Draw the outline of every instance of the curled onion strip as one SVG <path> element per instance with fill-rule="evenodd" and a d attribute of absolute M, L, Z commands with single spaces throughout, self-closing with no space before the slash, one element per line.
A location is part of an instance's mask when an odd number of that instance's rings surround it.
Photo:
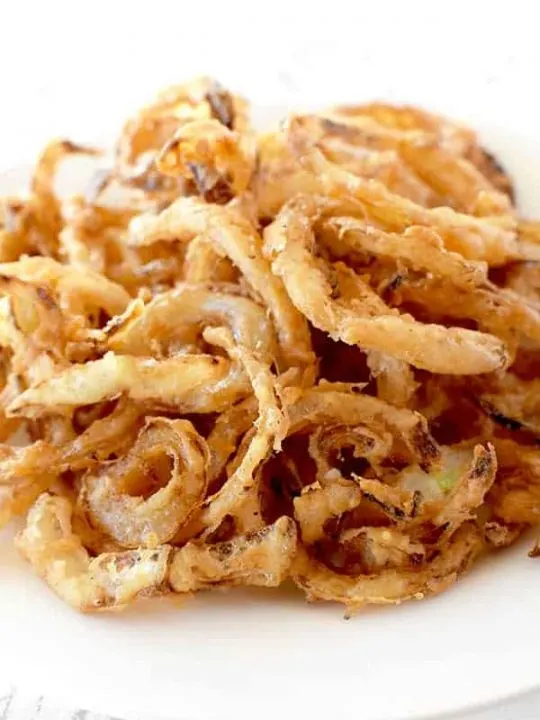
<path fill-rule="evenodd" d="M 136 245 L 148 245 L 160 240 L 177 240 L 189 241 L 202 234 L 219 253 L 229 257 L 240 270 L 255 293 L 261 297 L 271 313 L 274 320 L 283 354 L 289 365 L 311 365 L 314 360 L 306 321 L 291 303 L 280 280 L 270 273 L 269 264 L 262 254 L 261 239 L 251 224 L 238 213 L 226 207 L 205 204 L 193 198 L 180 198 L 157 216 L 141 215 L 130 224 L 131 241 Z"/>
<path fill-rule="evenodd" d="M 283 208 L 276 219 L 265 231 L 265 254 L 272 259 L 272 271 L 282 278 L 293 303 L 316 327 L 349 344 L 358 344 L 364 348 L 386 352 L 417 367 L 440 373 L 476 374 L 504 367 L 508 361 L 505 345 L 494 336 L 460 328 L 447 328 L 439 325 L 419 323 L 408 315 L 396 315 L 359 276 L 354 277 L 351 270 L 342 266 L 337 267 L 336 287 L 332 287 L 321 265 L 311 252 L 314 242 L 312 226 L 318 215 L 318 209 L 311 199 L 302 198 L 291 202 Z M 353 278 L 356 296 L 348 301 L 339 299 L 340 279 L 350 288 Z"/>
<path fill-rule="evenodd" d="M 116 553 L 104 553 L 92 559 L 82 545 L 80 539 L 71 529 L 71 505 L 66 498 L 42 494 L 29 512 L 25 529 L 19 534 L 16 541 L 17 547 L 30 563 L 35 571 L 60 598 L 78 610 L 86 611 L 122 607 L 138 596 L 159 594 L 165 591 L 170 551 L 169 545 L 154 549 L 142 549 Z"/>
<path fill-rule="evenodd" d="M 100 529 L 124 548 L 156 547 L 172 539 L 204 499 L 207 483 L 206 468 L 208 458 L 206 444 L 189 421 L 183 420 L 168 420 L 164 418 L 151 418 L 146 424 L 132 448 L 128 453 L 113 464 L 106 466 L 100 474 L 87 476 L 83 481 L 81 502 L 86 508 L 92 525 Z M 173 466 L 166 469 L 166 484 L 146 498 L 142 493 L 155 488 L 155 480 L 149 472 L 153 463 L 163 462 L 168 457 Z"/>

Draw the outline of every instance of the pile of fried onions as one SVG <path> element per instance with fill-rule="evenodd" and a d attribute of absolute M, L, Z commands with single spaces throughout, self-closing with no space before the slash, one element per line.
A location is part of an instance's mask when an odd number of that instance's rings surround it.
<path fill-rule="evenodd" d="M 169 88 L 125 124 L 112 157 L 61 139 L 48 145 L 36 163 L 27 196 L 0 199 L 0 522 L 22 525 L 15 543 L 33 568 L 59 597 L 82 612 L 122 607 L 141 596 L 189 593 L 222 586 L 276 586 L 291 580 L 311 600 L 337 600 L 351 612 L 369 603 L 397 603 L 442 592 L 486 552 L 508 546 L 540 517 L 540 223 L 519 217 L 510 178 L 470 129 L 417 108 L 375 104 L 333 108 L 319 114 L 291 116 L 276 132 L 259 133 L 250 125 L 248 104 L 207 77 Z M 83 153 L 96 167 L 85 191 L 67 198 L 56 191 L 60 165 Z"/>

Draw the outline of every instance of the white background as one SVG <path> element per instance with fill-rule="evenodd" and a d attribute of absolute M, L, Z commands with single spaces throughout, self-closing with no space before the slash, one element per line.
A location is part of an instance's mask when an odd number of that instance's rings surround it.
<path fill-rule="evenodd" d="M 127 114 L 149 99 L 157 88 L 203 73 L 211 74 L 261 105 L 295 106 L 380 97 L 419 103 L 473 122 L 481 116 L 491 148 L 508 147 L 508 136 L 518 114 L 520 131 L 540 137 L 540 71 L 540 50 L 535 3 L 528 0 L 501 3 L 457 0 L 450 2 L 345 2 L 334 0 L 319 5 L 271 0 L 267 3 L 226 1 L 210 2 L 148 0 L 144 2 L 79 2 L 0 0 L 0 171 L 32 161 L 41 146 L 52 136 L 66 135 L 79 142 L 114 137 Z M 507 165 L 524 168 L 518 182 L 530 187 L 522 199 L 527 210 L 533 207 L 540 182 L 539 154 L 527 158 L 503 157 Z M 480 715 L 483 720 L 527 720 L 540 716 L 539 697 Z M 18 689 L 18 698 L 24 697 L 24 689 Z"/>
<path fill-rule="evenodd" d="M 178 0 L 172 3 L 161 0 L 99 0 L 76 2 L 53 0 L 0 0 L 0 90 L 0 168 L 31 158 L 51 135 L 68 134 L 81 141 L 115 133 L 128 111 L 136 108 L 162 86 L 201 73 L 209 73 L 249 95 L 253 102 L 267 104 L 301 104 L 368 97 L 390 97 L 440 108 L 471 121 L 489 111 L 495 126 L 502 127 L 519 111 L 522 94 L 538 95 L 540 56 L 535 3 L 523 0 L 502 3 L 465 0 L 448 2 L 372 0 L 368 2 L 333 0 L 323 3 L 276 0 L 265 2 Z M 527 104 L 530 128 L 539 126 L 540 103 L 532 116 Z"/>

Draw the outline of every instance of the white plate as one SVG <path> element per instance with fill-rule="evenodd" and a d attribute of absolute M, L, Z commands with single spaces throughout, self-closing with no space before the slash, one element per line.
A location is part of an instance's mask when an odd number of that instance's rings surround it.
<path fill-rule="evenodd" d="M 4 681 L 33 688 L 63 703 L 129 718 L 162 720 L 272 720 L 283 715 L 314 720 L 414 720 L 494 702 L 540 685 L 540 624 L 537 617 L 540 592 L 540 561 L 526 557 L 531 539 L 483 563 L 453 589 L 438 598 L 396 607 L 368 610 L 346 621 L 339 606 L 307 605 L 293 588 L 283 591 L 213 593 L 181 601 L 161 600 L 120 614 L 87 616 L 77 614 L 59 602 L 16 556 L 7 537 L 0 544 L 0 639 L 0 675 Z M 540 181 L 540 167 L 529 160 L 540 155 L 537 114 L 514 110 L 512 126 L 508 126 L 508 107 L 502 124 L 494 124 L 492 115 L 475 119 L 487 142 L 515 176 L 522 206 L 532 213 Z M 14 171 L 0 181 L 0 194 L 17 191 L 25 175 Z"/>

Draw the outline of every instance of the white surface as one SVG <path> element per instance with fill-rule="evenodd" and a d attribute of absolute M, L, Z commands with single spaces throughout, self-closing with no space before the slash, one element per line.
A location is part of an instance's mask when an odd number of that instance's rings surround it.
<path fill-rule="evenodd" d="M 18 688 L 11 687 L 6 689 L 5 693 L 0 690 L 0 720 L 121 720 L 108 715 L 98 714 L 74 707 L 60 706 L 52 699 L 45 696 L 33 694 Z M 465 716 L 460 715 L 458 720 L 538 720 L 538 704 L 532 696 L 526 695 L 499 706 L 495 709 L 485 709 Z M 135 720 L 153 720 L 153 716 L 138 716 Z M 453 720 L 446 715 L 445 720 Z M 182 720 L 178 716 L 176 720 Z"/>
<path fill-rule="evenodd" d="M 239 592 L 208 595 L 180 602 L 159 601 L 119 615 L 80 616 L 63 605 L 8 550 L 3 550 L 2 591 L 0 598 L 0 637 L 11 653 L 0 660 L 2 676 L 65 705 L 78 706 L 123 717 L 153 720 L 252 720 L 273 720 L 286 712 L 287 717 L 303 717 L 306 712 L 315 719 L 353 720 L 361 703 L 363 720 L 405 720 L 487 702 L 536 686 L 538 679 L 538 648 L 540 644 L 537 603 L 540 586 L 540 574 L 522 546 L 480 568 L 444 596 L 425 602 L 366 612 L 346 622 L 336 607 L 306 606 L 297 592 Z"/>
<path fill-rule="evenodd" d="M 116 720 L 108 716 L 91 713 L 81 709 L 61 707 L 42 695 L 37 695 L 12 687 L 7 687 L 4 692 L 0 691 L 0 720 Z"/>
<path fill-rule="evenodd" d="M 306 606 L 295 592 L 215 595 L 185 602 L 182 609 L 165 602 L 118 616 L 80 617 L 60 604 L 2 542 L 0 546 L 0 639 L 0 677 L 27 692 L 36 691 L 62 707 L 83 707 L 120 716 L 148 720 L 269 720 L 275 716 L 375 720 L 398 720 L 454 710 L 532 688 L 540 683 L 539 563 L 528 559 L 523 545 L 491 561 L 441 598 L 393 609 L 370 611 L 344 622 L 337 607 Z M 2 112 L 0 116 L 0 170 L 29 162 L 50 135 L 65 134 L 82 141 L 115 134 L 125 115 L 162 85 L 208 71 L 263 105 L 303 105 L 381 97 L 424 104 L 473 123 L 516 178 L 519 198 L 526 211 L 540 213 L 540 103 L 540 48 L 532 3 L 515 1 L 498 9 L 493 2 L 383 2 L 351 5 L 335 0 L 319 10 L 286 2 L 259 3 L 69 2 L 18 2 L 2 7 Z M 527 707 L 485 711 L 481 720 L 527 720 L 540 714 L 537 696 L 523 700 Z"/>
<path fill-rule="evenodd" d="M 0 689 L 0 720 L 121 720 L 107 715 L 93 713 L 73 706 L 60 705 L 52 699 L 48 697 L 31 693 L 21 688 L 7 687 L 4 694 Z M 454 720 L 538 720 L 539 715 L 538 706 L 538 699 L 528 694 L 519 698 L 511 700 L 496 708 L 486 709 L 466 715 L 461 715 Z M 153 720 L 153 716 L 139 716 L 131 720 Z M 444 720 L 453 720 L 448 715 Z M 183 720 L 178 715 L 175 720 Z"/>

